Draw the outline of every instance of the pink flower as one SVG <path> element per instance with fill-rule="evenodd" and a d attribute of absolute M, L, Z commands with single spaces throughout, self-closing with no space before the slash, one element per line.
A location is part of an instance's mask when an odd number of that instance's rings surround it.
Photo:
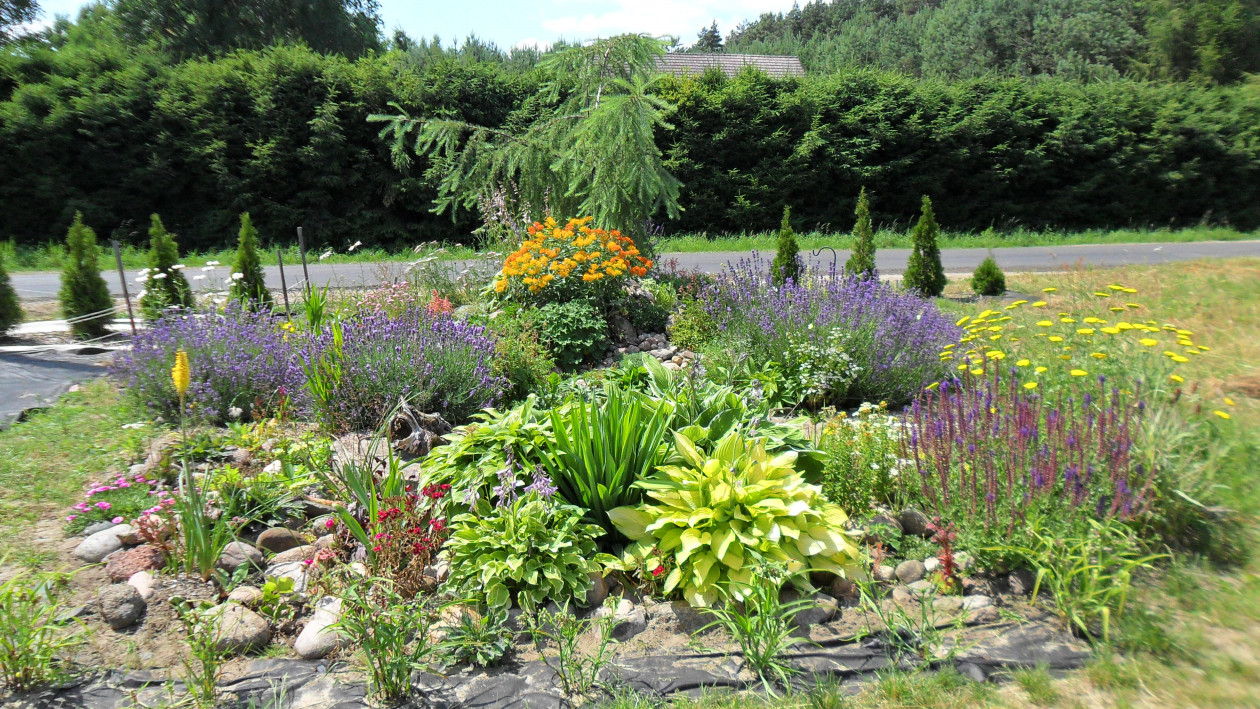
<path fill-rule="evenodd" d="M 106 510 L 110 509 L 112 505 L 108 502 L 101 502 L 95 503 L 95 507 L 102 510 Z"/>
<path fill-rule="evenodd" d="M 121 516 L 115 516 L 111 521 L 112 524 L 121 524 L 124 520 L 125 519 Z"/>
<path fill-rule="evenodd" d="M 69 522 L 73 521 L 76 517 L 77 515 L 72 514 L 66 517 L 66 521 Z"/>
<path fill-rule="evenodd" d="M 330 518 L 331 519 L 326 520 L 324 524 L 325 528 L 330 530 L 335 527 L 336 523 L 334 519 Z"/>

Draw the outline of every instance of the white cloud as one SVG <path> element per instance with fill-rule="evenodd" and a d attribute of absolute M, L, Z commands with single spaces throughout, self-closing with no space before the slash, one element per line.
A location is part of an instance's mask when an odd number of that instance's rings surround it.
<path fill-rule="evenodd" d="M 554 15 L 551 11 L 541 24 L 544 28 L 566 38 L 584 39 L 630 32 L 677 36 L 684 45 L 694 42 L 697 33 L 715 19 L 724 38 L 741 20 L 752 20 L 767 12 L 785 12 L 791 8 L 794 0 L 607 0 L 597 3 L 560 1 L 554 3 Z M 578 10 L 574 5 L 601 6 L 599 10 L 581 13 L 560 14 L 565 10 Z"/>

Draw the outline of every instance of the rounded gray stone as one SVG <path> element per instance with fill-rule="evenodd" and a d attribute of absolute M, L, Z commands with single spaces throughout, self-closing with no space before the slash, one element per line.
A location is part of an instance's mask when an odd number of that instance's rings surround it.
<path fill-rule="evenodd" d="M 927 528 L 931 520 L 926 515 L 914 508 L 906 508 L 899 513 L 897 519 L 901 526 L 904 533 L 910 535 L 914 535 L 926 538 L 931 535 Z"/>
<path fill-rule="evenodd" d="M 926 570 L 923 562 L 911 559 L 903 562 L 896 567 L 895 572 L 896 577 L 904 584 L 909 584 L 923 579 L 926 574 Z"/>
<path fill-rule="evenodd" d="M 102 590 L 97 600 L 99 612 L 104 620 L 115 630 L 122 630 L 135 624 L 144 613 L 147 605 L 140 593 L 135 587 L 125 583 L 110 585 Z"/>
<path fill-rule="evenodd" d="M 81 560 L 90 564 L 99 563 L 107 556 L 123 547 L 122 538 L 130 534 L 132 530 L 129 524 L 119 524 L 91 535 L 84 539 L 74 550 L 74 555 Z"/>
<path fill-rule="evenodd" d="M 216 567 L 232 575 L 240 566 L 248 565 L 254 568 L 263 568 L 264 560 L 262 553 L 256 548 L 245 542 L 234 541 L 227 544 L 216 563 Z"/>
<path fill-rule="evenodd" d="M 228 602 L 213 609 L 212 614 L 217 618 L 214 637 L 216 649 L 226 653 L 245 653 L 265 647 L 271 641 L 271 632 L 268 622 L 258 614 L 238 603 Z"/>
<path fill-rule="evenodd" d="M 294 645 L 295 652 L 303 659 L 317 659 L 325 657 L 340 645 L 341 636 L 334 630 L 328 628 L 338 621 L 341 615 L 341 599 L 333 597 L 323 597 L 315 605 L 315 612 L 296 639 Z"/>
<path fill-rule="evenodd" d="M 280 553 L 307 544 L 307 537 L 299 532 L 283 527 L 275 527 L 262 531 L 257 540 L 257 546 L 261 549 L 274 553 Z"/>

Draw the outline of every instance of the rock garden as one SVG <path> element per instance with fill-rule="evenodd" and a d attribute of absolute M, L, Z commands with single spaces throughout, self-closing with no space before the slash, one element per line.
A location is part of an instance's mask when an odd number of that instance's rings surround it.
<path fill-rule="evenodd" d="M 810 273 L 796 259 L 743 260 L 716 276 L 682 273 L 654 262 L 635 240 L 585 218 L 531 223 L 489 282 L 423 262 L 397 284 L 355 294 L 310 290 L 289 315 L 242 269 L 226 301 L 161 308 L 110 368 L 121 406 L 144 413 L 121 432 L 135 442 L 115 467 L 96 471 L 78 502 L 33 530 L 56 565 L 8 563 L 0 593 L 0 675 L 8 703 L 25 707 L 485 707 L 638 706 L 716 692 L 833 707 L 889 673 L 943 673 L 975 683 L 1003 682 L 1030 668 L 1058 672 L 1081 667 L 1101 648 L 1132 641 L 1150 614 L 1130 598 L 1141 580 L 1189 554 L 1234 554 L 1230 511 L 1212 503 L 1212 443 L 1230 434 L 1233 400 L 1187 379 L 1212 345 L 1167 313 L 1149 311 L 1138 288 L 1115 282 L 956 302 L 882 282 L 870 270 Z M 930 204 L 919 224 L 933 238 Z"/>

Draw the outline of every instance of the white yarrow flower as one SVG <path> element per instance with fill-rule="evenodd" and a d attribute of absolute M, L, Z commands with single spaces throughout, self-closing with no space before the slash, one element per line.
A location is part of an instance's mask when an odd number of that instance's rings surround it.
<path fill-rule="evenodd" d="M 171 267 L 171 270 L 179 270 L 184 269 L 186 268 L 185 264 L 176 264 Z"/>
<path fill-rule="evenodd" d="M 231 274 L 231 279 L 235 281 L 240 281 L 245 277 L 243 273 L 237 273 Z"/>
<path fill-rule="evenodd" d="M 149 277 L 146 275 L 142 274 L 134 279 L 137 283 L 142 283 L 147 281 Z"/>
<path fill-rule="evenodd" d="M 228 409 L 228 413 L 229 417 L 235 420 L 240 418 L 244 411 L 239 407 L 233 406 Z"/>
<path fill-rule="evenodd" d="M 362 245 L 362 241 L 357 241 L 349 247 L 349 251 L 354 251 L 354 250 Z"/>
<path fill-rule="evenodd" d="M 155 280 L 159 280 L 164 279 L 168 276 L 166 275 L 168 274 L 160 272 L 155 274 L 151 277 Z"/>
<path fill-rule="evenodd" d="M 207 266 L 211 267 L 218 266 L 219 266 L 221 262 L 212 260 L 213 261 L 207 261 Z"/>
<path fill-rule="evenodd" d="M 332 256 L 333 252 L 329 250 L 320 255 L 319 258 L 320 261 L 324 260 Z"/>

